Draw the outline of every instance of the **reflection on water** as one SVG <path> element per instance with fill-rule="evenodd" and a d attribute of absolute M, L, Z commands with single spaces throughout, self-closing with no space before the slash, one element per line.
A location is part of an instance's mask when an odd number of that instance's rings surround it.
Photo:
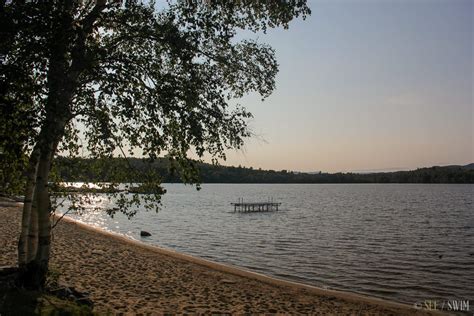
<path fill-rule="evenodd" d="M 281 185 L 259 184 L 206 184 L 200 192 L 191 187 L 178 184 L 167 184 L 168 193 L 163 197 L 163 209 L 158 213 L 142 211 L 129 221 L 125 216 L 109 217 L 100 210 L 72 216 L 85 222 L 138 239 L 140 230 L 151 231 L 152 236 L 141 241 L 220 262 L 236 265 L 266 274 L 327 288 L 353 291 L 410 303 L 430 299 L 474 299 L 474 242 L 473 185 Z M 233 213 L 230 204 L 241 197 L 248 201 L 266 201 L 270 198 L 282 202 L 282 210 L 277 212 L 247 213 Z M 113 202 L 103 196 L 92 202 L 104 206 Z"/>

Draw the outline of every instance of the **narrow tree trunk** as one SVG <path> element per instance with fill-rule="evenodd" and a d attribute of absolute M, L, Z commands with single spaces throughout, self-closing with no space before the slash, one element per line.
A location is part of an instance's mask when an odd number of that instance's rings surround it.
<path fill-rule="evenodd" d="M 34 198 L 34 194 L 36 183 L 36 177 L 38 164 L 39 152 L 37 146 L 33 151 L 30 156 L 29 163 L 26 175 L 27 175 L 27 179 L 25 191 L 24 203 L 22 217 L 22 223 L 20 236 L 18 244 L 18 264 L 21 270 L 25 267 L 28 262 L 29 237 L 30 233 L 31 218 L 32 206 Z"/>
<path fill-rule="evenodd" d="M 51 232 L 51 220 L 50 216 L 51 212 L 51 207 L 48 186 L 48 178 L 53 155 L 53 149 L 41 157 L 38 169 L 36 196 L 38 204 L 38 247 L 34 261 L 35 269 L 37 272 L 36 281 L 40 288 L 44 285 L 49 262 L 50 254 Z"/>
<path fill-rule="evenodd" d="M 38 213 L 37 202 L 36 197 L 34 192 L 33 196 L 34 196 L 33 202 L 31 207 L 30 218 L 27 246 L 26 264 L 28 265 L 31 261 L 33 261 L 36 256 L 38 245 Z"/>
<path fill-rule="evenodd" d="M 23 218 L 22 234 L 19 244 L 19 259 L 20 265 L 25 265 L 24 280 L 34 288 L 41 289 L 44 284 L 49 263 L 51 231 L 51 204 L 48 189 L 48 180 L 52 161 L 58 144 L 64 134 L 64 130 L 67 123 L 72 117 L 70 109 L 72 98 L 78 84 L 78 78 L 87 65 L 86 52 L 86 39 L 94 28 L 94 23 L 105 8 L 107 2 L 103 0 L 97 0 L 96 4 L 90 13 L 84 18 L 82 28 L 73 27 L 74 15 L 74 1 L 66 1 L 61 9 L 63 12 L 57 13 L 51 25 L 51 39 L 48 43 L 50 53 L 48 75 L 47 74 L 48 97 L 45 105 L 46 117 L 38 137 L 39 159 L 37 166 L 35 181 L 29 181 L 27 188 Z M 25 235 L 29 242 L 25 247 Z"/>
<path fill-rule="evenodd" d="M 24 287 L 34 289 L 39 289 L 40 287 L 37 278 L 38 270 L 34 262 L 37 253 L 38 245 L 38 211 L 36 197 L 34 197 L 30 210 L 29 228 L 27 237 L 26 248 L 27 249 L 26 256 L 26 260 L 24 264 L 20 265 L 20 272 L 18 280 L 19 284 Z"/>
<path fill-rule="evenodd" d="M 59 138 L 49 136 L 40 143 L 41 152 L 37 166 L 35 190 L 33 194 L 34 198 L 31 204 L 30 219 L 30 223 L 28 237 L 26 264 L 20 276 L 20 281 L 23 286 L 35 289 L 42 289 L 45 284 L 49 261 L 50 249 L 51 224 L 50 217 L 51 208 L 48 187 L 48 180 L 52 159 L 54 155 L 55 145 L 56 141 L 51 141 L 51 138 L 55 139 Z"/>
<path fill-rule="evenodd" d="M 36 270 L 31 268 L 30 266 L 36 255 L 38 240 L 38 220 L 36 194 L 36 182 L 40 153 L 39 146 L 36 146 L 30 156 L 29 165 L 27 171 L 27 181 L 25 191 L 25 196 L 22 217 L 22 228 L 18 245 L 18 262 L 20 270 L 18 281 L 19 281 L 20 285 L 30 288 L 34 288 L 36 287 L 33 281 L 34 277 L 36 274 Z"/>
<path fill-rule="evenodd" d="M 26 267 L 22 282 L 24 286 L 36 289 L 42 289 L 45 283 L 47 274 L 50 255 L 51 229 L 51 205 L 48 187 L 48 180 L 53 158 L 58 144 L 61 138 L 64 133 L 64 129 L 67 123 L 67 119 L 63 116 L 48 120 L 48 124 L 43 127 L 38 139 L 38 145 L 40 150 L 39 159 L 36 172 L 35 186 L 33 203 L 31 204 L 29 238 L 28 251 Z"/>

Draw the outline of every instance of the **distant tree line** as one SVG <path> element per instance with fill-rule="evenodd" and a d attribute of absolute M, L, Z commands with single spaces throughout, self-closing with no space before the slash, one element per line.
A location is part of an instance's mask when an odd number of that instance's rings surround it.
<path fill-rule="evenodd" d="M 279 171 L 217 165 L 195 162 L 195 168 L 199 171 L 201 183 L 474 183 L 474 165 L 461 166 L 429 167 L 408 171 L 365 173 L 303 173 L 284 170 Z M 173 183 L 178 183 L 182 182 L 178 173 L 174 171 L 174 166 L 172 161 L 163 158 L 150 162 L 143 159 L 135 158 L 124 159 L 120 158 L 97 159 L 67 158 L 59 157 L 55 163 L 54 170 L 55 176 L 62 181 L 73 182 L 77 181 L 81 182 L 104 181 L 141 182 L 142 177 L 147 174 L 153 173 L 160 177 L 162 182 Z M 133 169 L 132 173 L 128 172 L 129 167 Z"/>

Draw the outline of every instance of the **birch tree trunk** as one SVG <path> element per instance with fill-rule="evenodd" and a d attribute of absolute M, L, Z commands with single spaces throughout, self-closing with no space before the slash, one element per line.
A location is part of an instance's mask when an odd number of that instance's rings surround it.
<path fill-rule="evenodd" d="M 18 244 L 18 262 L 20 270 L 19 279 L 20 284 L 30 288 L 35 286 L 32 281 L 36 272 L 29 267 L 36 256 L 38 241 L 38 224 L 37 203 L 35 194 L 40 151 L 38 146 L 36 146 L 30 156 L 27 172 L 27 179 L 22 217 L 22 221 L 21 232 Z"/>
<path fill-rule="evenodd" d="M 26 260 L 20 276 L 20 280 L 23 286 L 36 289 L 42 289 L 45 283 L 47 274 L 50 255 L 51 225 L 51 206 L 48 185 L 49 174 L 56 147 L 63 134 L 67 120 L 63 117 L 56 120 L 52 120 L 52 125 L 47 124 L 41 131 L 38 143 L 40 150 L 39 160 L 36 166 L 35 182 L 34 189 L 33 198 L 30 209 L 30 217 L 28 231 L 28 238 Z M 28 216 L 24 215 L 25 219 Z"/>
<path fill-rule="evenodd" d="M 28 236 L 27 247 L 26 264 L 28 265 L 35 258 L 38 244 L 38 217 L 37 202 L 35 197 L 31 206 L 31 210 Z"/>
<path fill-rule="evenodd" d="M 79 76 L 85 68 L 88 62 L 86 58 L 86 39 L 92 31 L 96 20 L 105 8 L 107 0 L 96 0 L 96 4 L 86 17 L 82 19 L 82 27 L 78 32 L 73 26 L 73 1 L 65 2 L 58 19 L 54 19 L 51 27 L 53 39 L 49 42 L 50 60 L 47 76 L 48 96 L 45 107 L 46 117 L 38 137 L 36 147 L 39 151 L 32 156 L 31 163 L 25 195 L 25 202 L 22 220 L 22 230 L 18 247 L 18 254 L 19 264 L 22 268 L 19 281 L 24 285 L 40 290 L 44 285 L 48 268 L 50 253 L 51 227 L 51 205 L 48 188 L 48 182 L 51 166 L 58 144 L 63 136 L 65 127 L 72 116 L 70 108 L 72 97 L 77 86 Z M 77 31 L 76 37 L 70 35 Z"/>
<path fill-rule="evenodd" d="M 39 149 L 39 160 L 36 175 L 36 183 L 34 193 L 34 204 L 37 208 L 32 208 L 31 219 L 37 214 L 37 241 L 29 253 L 27 273 L 29 285 L 36 289 L 42 289 L 45 283 L 47 274 L 50 254 L 51 230 L 51 205 L 48 187 L 49 174 L 57 146 L 64 134 L 64 129 L 71 116 L 69 107 L 77 82 L 77 77 L 70 80 L 68 73 L 70 67 L 68 59 L 68 49 L 70 45 L 73 19 L 71 9 L 74 2 L 65 2 L 61 12 L 52 22 L 52 37 L 49 43 L 49 67 L 47 76 L 48 88 L 48 96 L 45 106 L 46 116 L 37 140 L 37 145 Z M 30 230 L 33 230 L 34 221 L 32 220 Z"/>
<path fill-rule="evenodd" d="M 50 254 L 51 232 L 51 205 L 48 186 L 48 180 L 52 159 L 54 155 L 54 151 L 53 148 L 48 148 L 41 156 L 38 168 L 37 184 L 36 189 L 36 200 L 38 204 L 38 239 L 36 255 L 32 264 L 36 273 L 35 279 L 35 284 L 41 287 L 44 285 L 48 268 Z M 52 144 L 48 147 L 54 147 Z"/>
<path fill-rule="evenodd" d="M 29 244 L 30 240 L 30 236 L 33 232 L 30 225 L 36 221 L 32 218 L 32 206 L 34 199 L 34 193 L 36 185 L 36 177 L 38 165 L 39 155 L 39 151 L 36 147 L 30 155 L 29 163 L 27 171 L 27 179 L 25 191 L 24 203 L 22 217 L 22 223 L 20 236 L 18 244 L 18 262 L 20 269 L 23 269 L 30 260 L 28 254 L 31 248 Z M 35 209 L 33 212 L 37 213 Z"/>

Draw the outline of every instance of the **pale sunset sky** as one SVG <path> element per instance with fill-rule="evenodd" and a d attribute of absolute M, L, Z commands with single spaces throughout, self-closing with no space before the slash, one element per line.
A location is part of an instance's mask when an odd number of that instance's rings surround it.
<path fill-rule="evenodd" d="M 474 162 L 473 83 L 473 0 L 356 0 L 308 1 L 313 14 L 304 21 L 300 19 L 292 22 L 288 30 L 272 30 L 266 35 L 258 35 L 259 40 L 275 48 L 280 70 L 276 79 L 277 87 L 274 93 L 262 103 L 257 95 L 250 95 L 238 101 L 255 115 L 249 126 L 257 136 L 247 140 L 244 150 L 228 152 L 228 160 L 222 164 L 268 169 L 330 172 L 347 171 L 401 170 L 434 165 L 463 164 Z"/>

